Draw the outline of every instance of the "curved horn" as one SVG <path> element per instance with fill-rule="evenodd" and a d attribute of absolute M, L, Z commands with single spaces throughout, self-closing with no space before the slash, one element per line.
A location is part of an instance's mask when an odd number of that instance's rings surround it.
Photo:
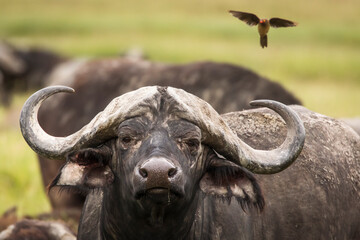
<path fill-rule="evenodd" d="M 305 129 L 301 120 L 295 112 L 290 107 L 278 102 L 270 100 L 259 100 L 251 102 L 251 106 L 263 106 L 271 109 L 278 113 L 286 122 L 288 131 L 285 141 L 276 149 L 268 151 L 254 149 L 241 140 L 230 128 L 220 115 L 206 102 L 182 90 L 171 88 L 169 87 L 168 91 L 173 98 L 184 108 L 183 113 L 177 114 L 181 117 L 197 125 L 202 129 L 203 139 L 203 143 L 211 147 L 216 151 L 228 159 L 246 168 L 255 173 L 264 174 L 271 174 L 279 172 L 283 170 L 290 165 L 299 155 L 303 147 L 305 139 Z"/>
<path fill-rule="evenodd" d="M 38 111 L 42 102 L 47 98 L 52 95 L 60 92 L 64 92 L 71 93 L 75 92 L 73 88 L 62 86 L 54 86 L 45 88 L 33 94 L 25 103 L 22 109 L 20 117 L 20 128 L 23 136 L 26 141 L 29 145 L 35 152 L 40 153 L 47 157 L 53 158 L 57 157 L 58 153 L 65 151 L 64 146 L 69 146 L 67 139 L 62 137 L 54 137 L 47 134 L 40 126 L 37 119 Z"/>
<path fill-rule="evenodd" d="M 251 170 L 255 173 L 266 174 L 270 174 L 279 172 L 291 165 L 301 152 L 305 141 L 305 129 L 301 120 L 294 110 L 287 106 L 279 102 L 271 100 L 256 100 L 249 103 L 251 106 L 264 107 L 270 108 L 279 114 L 284 120 L 287 126 L 287 135 L 283 143 L 278 148 L 268 151 L 254 149 L 247 145 L 248 156 L 247 157 L 248 163 L 245 167 Z"/>
<path fill-rule="evenodd" d="M 40 90 L 32 95 L 26 102 L 23 107 L 20 117 L 20 127 L 24 138 L 32 149 L 39 154 L 49 158 L 63 158 L 65 154 L 84 147 L 95 146 L 111 138 L 116 136 L 116 129 L 120 122 L 127 118 L 141 114 L 145 112 L 149 111 L 149 107 L 154 105 L 156 91 L 156 87 L 145 87 L 133 92 L 128 93 L 116 98 L 101 112 L 93 118 L 91 122 L 78 131 L 66 137 L 55 137 L 48 134 L 41 128 L 37 119 L 38 111 L 42 102 L 51 95 L 61 92 L 75 92 L 72 88 L 61 86 L 52 86 Z"/>
<path fill-rule="evenodd" d="M 285 105 L 275 101 L 265 100 L 252 101 L 252 106 L 265 106 L 280 114 L 287 124 L 288 131 L 287 136 L 283 144 L 274 150 L 266 151 L 254 149 L 241 140 L 230 128 L 219 114 L 207 103 L 199 98 L 180 89 L 172 88 L 161 88 L 161 92 L 157 87 L 144 87 L 116 98 L 88 124 L 77 132 L 67 137 L 54 137 L 47 134 L 41 129 L 37 120 L 37 113 L 41 103 L 48 97 L 58 92 L 73 92 L 71 88 L 58 86 L 50 87 L 40 90 L 28 99 L 23 108 L 20 119 L 21 130 L 25 139 L 32 148 L 38 153 L 51 158 L 62 158 L 65 154 L 78 149 L 96 145 L 116 136 L 116 129 L 123 120 L 147 113 L 157 107 L 162 94 L 170 95 L 176 103 L 176 115 L 199 126 L 202 131 L 203 143 L 211 147 L 216 151 L 230 160 L 247 168 L 255 173 L 268 174 L 276 173 L 283 170 L 291 164 L 301 152 L 305 139 L 305 129 L 301 120 L 293 110 Z"/>

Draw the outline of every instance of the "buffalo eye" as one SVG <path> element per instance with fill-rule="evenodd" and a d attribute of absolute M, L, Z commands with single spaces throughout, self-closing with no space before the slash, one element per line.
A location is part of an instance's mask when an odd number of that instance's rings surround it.
<path fill-rule="evenodd" d="M 132 140 L 132 138 L 128 136 L 124 137 L 120 140 L 124 143 L 127 144 L 129 144 Z"/>
<path fill-rule="evenodd" d="M 185 143 L 187 146 L 190 152 L 193 153 L 197 151 L 199 147 L 200 143 L 199 140 L 195 139 L 188 139 L 190 140 L 186 140 Z"/>
<path fill-rule="evenodd" d="M 137 144 L 144 137 L 147 128 L 146 119 L 138 118 L 134 118 L 126 120 L 122 123 L 121 123 L 118 129 L 118 138 L 117 143 L 121 146 L 119 147 L 125 150 Z"/>
<path fill-rule="evenodd" d="M 176 142 L 179 148 L 179 149 L 185 153 L 190 154 L 194 156 L 198 154 L 201 146 L 201 131 L 199 127 L 194 124 L 191 123 L 184 120 L 172 120 L 174 121 L 169 121 L 168 126 L 169 124 L 169 134 Z"/>
<path fill-rule="evenodd" d="M 200 145 L 200 141 L 199 140 L 194 138 L 195 139 L 179 139 L 178 141 L 182 149 L 185 150 L 185 149 L 189 151 L 191 155 L 196 155 L 198 151 Z"/>
<path fill-rule="evenodd" d="M 119 137 L 121 144 L 123 148 L 127 148 L 133 145 L 136 141 L 137 140 L 133 137 L 129 135 L 124 135 L 126 136 L 121 136 Z"/>

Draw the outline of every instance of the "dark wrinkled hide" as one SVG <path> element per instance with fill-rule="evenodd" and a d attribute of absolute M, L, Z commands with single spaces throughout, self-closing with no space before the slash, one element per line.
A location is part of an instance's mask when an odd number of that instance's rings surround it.
<path fill-rule="evenodd" d="M 168 65 L 141 60 L 116 59 L 93 60 L 84 63 L 75 71 L 71 85 L 67 79 L 55 78 L 52 82 L 58 84 L 65 82 L 76 90 L 76 94 L 56 96 L 44 103 L 39 115 L 39 120 L 45 131 L 56 136 L 65 136 L 77 130 L 88 122 L 114 98 L 124 93 L 146 85 L 167 85 L 181 88 L 202 98 L 207 101 L 220 112 L 226 112 L 240 110 L 249 108 L 248 102 L 254 99 L 273 99 L 288 104 L 299 104 L 299 101 L 278 84 L 270 81 L 246 69 L 235 65 L 209 62 L 203 62 L 180 65 Z M 55 209 L 81 206 L 83 199 L 79 196 L 73 198 L 71 194 L 65 192 L 60 196 L 54 191 L 49 194 L 52 205 Z M 40 157 L 40 161 L 44 182 L 47 186 L 55 176 L 63 162 L 48 161 Z"/>
<path fill-rule="evenodd" d="M 265 197 L 266 207 L 262 215 L 253 219 L 252 226 L 254 230 L 254 239 L 360 239 L 360 210 L 359 206 L 360 192 L 360 137 L 350 128 L 341 122 L 310 111 L 300 107 L 294 107 L 306 126 L 306 136 L 305 145 L 302 152 L 296 161 L 286 170 L 275 175 L 257 176 Z M 270 149 L 281 143 L 287 131 L 282 121 L 267 110 L 261 112 L 249 111 L 222 115 L 225 119 L 238 134 L 238 136 L 255 148 L 264 149 Z"/>
<path fill-rule="evenodd" d="M 360 138 L 348 126 L 338 121 L 310 111 L 300 107 L 294 107 L 306 126 L 307 135 L 304 149 L 294 164 L 284 171 L 274 175 L 258 175 L 257 177 L 264 194 L 266 206 L 262 214 L 250 209 L 245 214 L 235 200 L 229 205 L 220 199 L 210 196 L 204 196 L 202 192 L 198 192 L 197 204 L 188 215 L 195 217 L 188 235 L 184 238 L 179 234 L 156 239 L 284 239 L 360 239 L 360 211 L 358 207 L 360 194 L 360 171 L 359 167 L 360 149 Z M 222 116 L 240 137 L 254 147 L 261 149 L 270 149 L 281 144 L 286 134 L 286 128 L 283 122 L 279 117 L 267 110 L 261 109 L 248 111 L 231 113 Z M 85 207 L 79 232 L 84 233 L 78 239 L 113 239 L 109 234 L 100 235 L 104 230 L 108 231 L 113 222 L 128 218 L 135 218 L 136 214 L 133 209 L 127 207 L 125 212 L 113 219 L 106 208 L 110 198 L 112 206 L 110 213 L 116 212 L 124 206 L 118 202 L 125 196 L 116 194 L 119 188 L 110 187 L 103 190 L 89 192 Z M 138 232 L 136 239 L 151 239 L 141 235 L 147 230 L 146 222 L 135 223 L 126 222 L 116 226 L 122 229 L 136 228 Z M 179 221 L 176 230 L 188 223 L 186 219 Z M 117 239 L 132 239 L 128 237 L 122 238 L 118 235 Z M 122 167 L 118 166 L 116 171 L 121 171 Z M 180 219 L 178 214 L 174 219 Z"/>

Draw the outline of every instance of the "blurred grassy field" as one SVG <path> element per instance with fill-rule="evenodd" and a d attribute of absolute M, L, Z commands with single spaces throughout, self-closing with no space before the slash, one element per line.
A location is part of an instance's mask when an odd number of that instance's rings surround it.
<path fill-rule="evenodd" d="M 48 48 L 71 57 L 100 57 L 113 56 L 132 47 L 141 47 L 149 58 L 156 61 L 171 62 L 186 62 L 200 60 L 210 60 L 235 63 L 249 68 L 260 74 L 280 83 L 293 92 L 312 110 L 335 117 L 349 117 L 360 116 L 360 23 L 360 0 L 317 0 L 292 1 L 280 0 L 276 1 L 196 0 L 169 1 L 163 0 L 140 0 L 136 1 L 98 0 L 0 0 L 0 37 L 20 46 L 39 46 Z M 27 95 L 18 95 L 10 109 L 0 108 L 0 213 L 12 205 L 18 205 L 21 214 L 35 214 L 50 209 L 41 185 L 37 162 L 35 156 L 22 139 L 18 126 L 18 113 Z M 255 28 L 250 28 L 227 13 L 229 9 L 253 12 L 262 17 L 274 16 L 286 18 L 300 22 L 297 28 L 269 30 L 269 49 L 261 49 L 258 36 Z"/>

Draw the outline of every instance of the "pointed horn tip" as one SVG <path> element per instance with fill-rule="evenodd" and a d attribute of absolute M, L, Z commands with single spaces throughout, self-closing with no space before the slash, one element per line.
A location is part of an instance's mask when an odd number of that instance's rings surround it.
<path fill-rule="evenodd" d="M 250 106 L 262 107 L 266 107 L 273 110 L 280 115 L 285 122 L 287 126 L 287 134 L 286 138 L 281 146 L 277 149 L 273 150 L 275 155 L 272 156 L 273 159 L 278 159 L 277 156 L 279 156 L 283 159 L 275 165 L 266 161 L 265 166 L 251 171 L 260 174 L 272 174 L 283 171 L 285 169 L 293 163 L 301 152 L 305 142 L 305 128 L 303 123 L 301 119 L 295 111 L 290 107 L 284 104 L 277 101 L 271 100 L 255 100 L 250 102 Z M 268 157 L 270 160 L 270 151 Z M 283 154 L 286 153 L 286 155 Z"/>
<path fill-rule="evenodd" d="M 75 93 L 75 90 L 72 88 L 71 87 L 58 85 L 59 86 L 51 86 L 46 88 L 53 89 L 54 89 L 54 91 L 58 92 L 62 92 Z"/>
<path fill-rule="evenodd" d="M 28 106 L 28 105 L 37 104 L 42 101 L 46 99 L 52 95 L 62 92 L 70 93 L 74 93 L 75 91 L 73 88 L 65 86 L 59 86 L 51 86 L 41 89 L 34 93 L 28 98 L 23 107 L 23 111 L 24 110 L 29 107 Z"/>
<path fill-rule="evenodd" d="M 259 107 L 269 107 L 275 105 L 285 105 L 277 101 L 271 100 L 254 100 L 250 102 L 250 106 Z"/>

